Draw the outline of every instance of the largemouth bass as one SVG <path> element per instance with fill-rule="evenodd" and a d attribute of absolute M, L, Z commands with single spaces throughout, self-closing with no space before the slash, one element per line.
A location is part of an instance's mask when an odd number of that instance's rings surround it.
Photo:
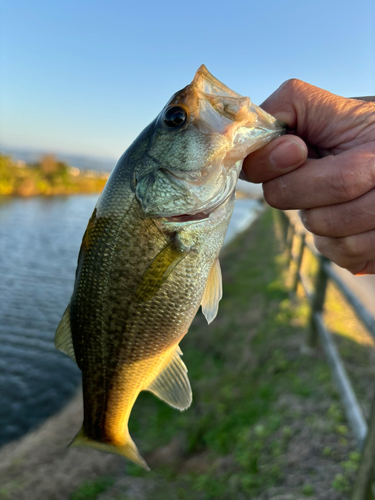
<path fill-rule="evenodd" d="M 218 258 L 233 209 L 236 184 L 244 157 L 286 131 L 284 125 L 242 96 L 228 88 L 201 66 L 190 85 L 173 95 L 157 117 L 139 136 L 122 156 L 113 171 L 97 203 L 84 235 L 79 255 L 73 294 L 56 332 L 56 347 L 72 357 L 82 371 L 84 414 L 83 427 L 72 442 L 72 446 L 85 446 L 122 455 L 142 466 L 148 468 L 128 433 L 128 422 L 132 408 L 140 392 L 148 390 L 179 411 L 188 408 L 193 398 L 186 370 L 178 343 L 186 333 L 200 305 L 208 323 L 215 319 L 222 294 L 221 273 Z"/>

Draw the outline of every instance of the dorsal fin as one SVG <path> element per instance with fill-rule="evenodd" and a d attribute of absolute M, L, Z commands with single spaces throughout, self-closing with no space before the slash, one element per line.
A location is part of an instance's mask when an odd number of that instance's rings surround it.
<path fill-rule="evenodd" d="M 180 357 L 182 353 L 178 345 L 170 358 L 169 358 L 161 372 L 145 390 L 148 390 L 171 406 L 180 410 L 181 411 L 187 409 L 190 405 L 192 401 L 192 393 L 189 380 L 187 374 L 187 369 Z"/>
<path fill-rule="evenodd" d="M 75 354 L 72 340 L 72 336 L 70 322 L 70 303 L 66 309 L 58 326 L 55 336 L 55 345 L 57 349 L 68 355 L 76 362 Z"/>
<path fill-rule="evenodd" d="M 214 320 L 217 314 L 219 302 L 222 297 L 222 277 L 219 259 L 217 258 L 214 263 L 209 274 L 205 289 L 203 295 L 201 303 L 203 313 L 206 318 L 207 322 L 210 323 Z"/>
<path fill-rule="evenodd" d="M 189 252 L 188 250 L 184 250 L 179 248 L 175 239 L 172 239 L 168 244 L 152 261 L 143 275 L 136 291 L 137 298 L 143 301 L 150 300 L 157 292 L 177 265 L 184 259 Z"/>

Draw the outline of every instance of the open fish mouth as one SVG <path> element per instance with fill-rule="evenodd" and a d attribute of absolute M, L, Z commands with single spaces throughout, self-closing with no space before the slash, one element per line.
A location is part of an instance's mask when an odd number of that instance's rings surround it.
<path fill-rule="evenodd" d="M 208 218 L 210 214 L 209 212 L 198 212 L 200 213 L 192 214 L 184 214 L 168 217 L 165 218 L 166 221 L 171 222 L 177 223 L 186 222 L 194 222 L 204 220 Z"/>
<path fill-rule="evenodd" d="M 136 167 L 135 176 L 136 181 L 135 194 L 146 217 L 162 218 L 170 222 L 197 222 L 208 217 L 211 213 L 222 205 L 235 189 L 243 160 L 247 155 L 266 144 L 273 138 L 285 133 L 285 126 L 251 102 L 250 98 L 242 96 L 228 88 L 207 71 L 206 66 L 201 66 L 194 77 L 193 82 L 172 96 L 157 118 L 150 130 L 150 141 L 147 146 L 147 161 L 143 167 Z M 171 148 L 170 144 L 175 144 L 175 149 Z"/>

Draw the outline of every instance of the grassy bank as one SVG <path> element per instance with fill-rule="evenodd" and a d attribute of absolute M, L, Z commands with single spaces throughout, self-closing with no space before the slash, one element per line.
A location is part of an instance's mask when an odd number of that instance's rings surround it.
<path fill-rule="evenodd" d="M 251 229 L 225 249 L 221 259 L 223 272 L 224 294 L 217 319 L 208 327 L 200 312 L 181 345 L 193 390 L 193 405 L 185 412 L 179 413 L 147 393 L 142 393 L 136 403 L 131 416 L 130 433 L 153 470 L 149 473 L 124 460 L 91 450 L 64 448 L 80 425 L 80 416 L 63 417 L 51 424 L 48 436 L 30 437 L 20 452 L 12 452 L 12 461 L 8 470 L 4 464 L 11 448 L 5 449 L 2 460 L 0 449 L 0 499 L 87 500 L 294 500 L 305 498 L 328 500 L 348 499 L 359 456 L 349 431 L 323 353 L 305 348 L 307 307 L 302 299 L 290 300 L 283 257 L 274 230 L 272 210 L 267 210 L 254 224 Z M 368 346 L 360 346 L 359 360 L 368 354 Z M 351 349 L 351 363 L 355 365 L 356 349 Z M 339 298 L 332 298 L 333 304 L 341 311 Z"/>

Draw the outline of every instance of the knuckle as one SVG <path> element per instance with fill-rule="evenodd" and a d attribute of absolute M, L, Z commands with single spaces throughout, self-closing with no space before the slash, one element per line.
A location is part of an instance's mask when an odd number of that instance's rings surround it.
<path fill-rule="evenodd" d="M 341 255 L 344 257 L 342 258 L 354 259 L 361 258 L 363 253 L 362 245 L 359 244 L 359 239 L 357 235 L 350 236 L 339 238 L 337 238 L 337 245 Z"/>
<path fill-rule="evenodd" d="M 302 86 L 306 85 L 304 81 L 294 78 L 292 78 L 287 80 L 280 86 L 280 90 L 284 91 L 289 94 L 290 93 L 294 94 L 295 93 L 299 91 Z"/>
<path fill-rule="evenodd" d="M 330 172 L 330 178 L 327 177 L 332 195 L 333 200 L 337 203 L 340 203 L 353 200 L 367 192 L 375 186 L 375 163 L 373 154 L 367 154 L 362 151 L 351 151 L 335 156 L 327 156 L 324 160 L 326 164 L 326 172 Z"/>
<path fill-rule="evenodd" d="M 375 154 L 363 154 L 360 160 L 361 166 L 362 175 L 360 178 L 362 184 L 367 188 L 369 187 L 374 188 L 375 186 Z M 374 142 L 374 148 L 375 146 L 375 140 Z"/>
<path fill-rule="evenodd" d="M 356 195 L 357 188 L 356 175 L 354 170 L 350 169 L 340 168 L 338 176 L 333 174 L 332 183 L 333 191 L 336 201 L 341 202 L 352 200 Z"/>

